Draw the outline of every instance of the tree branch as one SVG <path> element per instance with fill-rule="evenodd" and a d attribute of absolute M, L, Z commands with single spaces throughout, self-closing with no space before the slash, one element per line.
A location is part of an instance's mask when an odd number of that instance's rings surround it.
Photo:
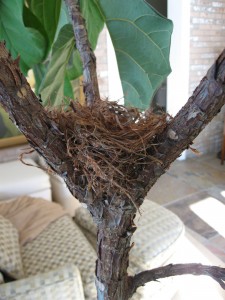
<path fill-rule="evenodd" d="M 81 14 L 79 5 L 78 0 L 65 0 L 65 4 L 67 5 L 68 10 L 71 17 L 75 38 L 76 42 L 76 46 L 80 54 L 83 65 L 84 88 L 84 92 L 86 100 L 87 105 L 92 106 L 96 100 L 100 99 L 97 76 L 96 71 L 96 59 L 91 47 L 90 43 L 88 39 L 87 31 L 85 25 L 85 21 Z"/>
<path fill-rule="evenodd" d="M 199 85 L 195 90 L 184 107 L 177 114 L 161 135 L 157 137 L 155 143 L 158 145 L 154 154 L 153 154 L 162 164 L 156 162 L 154 165 L 152 163 L 146 164 L 146 166 L 140 174 L 138 181 L 142 187 L 142 190 L 136 190 L 136 197 L 135 195 L 136 202 L 140 197 L 144 197 L 158 179 L 169 167 L 172 162 L 179 157 L 184 150 L 189 148 L 193 141 L 204 128 L 221 109 L 225 103 L 225 48 L 222 53 L 208 71 L 205 77 L 201 81 Z"/>
<path fill-rule="evenodd" d="M 44 157 L 49 166 L 59 175 L 64 179 L 71 193 L 81 201 L 84 199 L 84 192 L 82 188 L 78 183 L 76 186 L 76 182 L 79 178 L 79 174 L 76 174 L 71 157 L 67 153 L 67 148 L 64 136 L 60 131 L 54 121 L 49 118 L 45 110 L 31 89 L 26 79 L 20 71 L 18 64 L 18 60 L 13 61 L 10 55 L 6 49 L 4 43 L 0 43 L 0 103 L 9 115 L 9 116 L 12 121 L 20 130 L 25 136 L 30 144 L 40 155 Z"/>
<path fill-rule="evenodd" d="M 163 278 L 180 275 L 197 275 L 195 276 L 204 275 L 209 276 L 220 284 L 220 285 L 225 291 L 225 268 L 218 267 L 214 266 L 210 266 L 194 263 L 190 264 L 178 264 L 174 265 L 172 264 L 154 269 L 146 271 L 140 273 L 135 275 L 134 277 L 130 277 L 130 297 L 133 295 L 137 288 L 146 284 L 147 282 L 156 281 Z"/>

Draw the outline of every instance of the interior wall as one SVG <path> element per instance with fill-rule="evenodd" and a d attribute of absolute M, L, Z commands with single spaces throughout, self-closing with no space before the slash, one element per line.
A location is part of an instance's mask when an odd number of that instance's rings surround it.
<path fill-rule="evenodd" d="M 190 35 L 190 0 L 181 1 L 179 0 L 168 0 L 168 18 L 172 20 L 174 27 L 171 42 L 170 58 L 170 62 L 172 70 L 171 74 L 167 77 L 167 110 L 173 117 L 180 109 L 186 102 L 189 96 L 189 69 Z M 186 151 L 184 151 L 180 159 L 186 159 Z"/>
<path fill-rule="evenodd" d="M 168 0 L 168 18 L 172 20 L 174 25 L 171 43 L 170 58 L 170 62 L 172 71 L 167 80 L 167 109 L 170 114 L 174 116 L 186 102 L 188 100 L 189 92 L 189 66 L 190 44 L 190 0 L 181 1 L 179 0 Z"/>

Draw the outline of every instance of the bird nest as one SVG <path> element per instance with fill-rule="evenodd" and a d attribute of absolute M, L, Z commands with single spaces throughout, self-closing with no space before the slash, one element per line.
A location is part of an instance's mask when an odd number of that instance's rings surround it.
<path fill-rule="evenodd" d="M 62 108 L 59 110 L 49 110 L 48 113 L 53 120 L 58 124 L 60 131 L 64 134 L 67 145 L 67 151 L 73 162 L 75 174 L 81 174 L 85 179 L 85 183 L 92 191 L 96 197 L 103 194 L 112 195 L 112 193 L 126 194 L 129 198 L 139 175 L 146 163 L 156 163 L 156 158 L 151 154 L 155 152 L 155 137 L 162 132 L 167 125 L 167 114 L 163 113 L 159 114 L 155 114 L 149 111 L 144 113 L 139 112 L 137 108 L 129 108 L 119 105 L 115 102 L 103 101 L 99 101 L 93 108 L 81 105 L 79 102 L 71 102 L 69 109 Z"/>

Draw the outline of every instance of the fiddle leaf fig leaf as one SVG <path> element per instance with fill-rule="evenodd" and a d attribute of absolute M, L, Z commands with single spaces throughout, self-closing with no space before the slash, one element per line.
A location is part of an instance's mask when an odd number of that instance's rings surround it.
<path fill-rule="evenodd" d="M 32 12 L 36 17 L 42 25 L 45 31 L 46 35 L 48 39 L 48 48 L 50 49 L 54 40 L 59 21 L 61 6 L 61 0 L 53 0 L 55 1 L 49 0 L 31 0 L 29 3 L 29 7 Z"/>
<path fill-rule="evenodd" d="M 100 10 L 94 0 L 80 0 L 80 6 L 82 14 L 85 20 L 85 23 L 88 34 L 88 38 L 91 44 L 93 51 L 96 47 L 99 34 L 103 28 L 104 24 L 104 20 Z"/>
<path fill-rule="evenodd" d="M 44 56 L 46 45 L 45 40 L 42 34 L 38 31 L 33 28 L 29 28 L 25 27 L 22 17 L 23 13 L 23 0 L 18 0 L 10 1 L 0 0 L 0 40 L 6 40 L 6 45 L 13 57 L 15 58 L 20 54 L 20 67 L 24 74 L 35 64 L 41 62 Z"/>
<path fill-rule="evenodd" d="M 61 104 L 65 96 L 72 98 L 72 90 L 70 81 L 79 78 L 82 74 L 83 67 L 80 56 L 75 46 L 75 42 L 73 30 L 71 24 L 65 24 L 60 30 L 57 38 L 54 44 L 46 74 L 39 91 L 45 103 L 51 102 L 51 104 L 57 105 Z M 100 31 L 102 30 L 104 23 L 100 12 L 93 0 L 81 0 L 81 10 L 86 22 L 88 34 L 92 49 L 95 49 Z M 66 19 L 64 15 L 64 23 Z"/>
<path fill-rule="evenodd" d="M 117 59 L 120 77 L 122 84 L 125 101 L 125 104 L 135 106 L 141 109 L 147 109 L 155 92 L 171 71 L 169 60 L 170 42 L 172 30 L 172 22 L 161 15 L 146 2 L 143 0 L 120 0 L 95 0 L 108 28 L 114 47 Z"/>
<path fill-rule="evenodd" d="M 50 63 L 49 63 L 45 77 L 39 91 L 45 103 L 50 103 L 53 105 L 58 105 L 62 103 L 64 96 L 64 79 L 66 75 L 66 68 L 72 53 L 75 46 L 75 42 L 74 37 L 72 26 L 68 24 L 62 27 L 59 33 L 58 37 L 53 46 L 52 55 Z"/>
<path fill-rule="evenodd" d="M 68 73 L 66 73 L 64 81 L 64 96 L 71 99 L 74 99 L 73 87 L 69 78 L 67 74 Z"/>

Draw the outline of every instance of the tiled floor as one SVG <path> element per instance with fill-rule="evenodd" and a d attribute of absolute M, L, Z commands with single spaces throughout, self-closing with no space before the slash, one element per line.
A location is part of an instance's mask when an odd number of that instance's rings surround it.
<path fill-rule="evenodd" d="M 175 161 L 171 166 L 167 173 L 162 176 L 148 194 L 148 198 L 166 207 L 178 215 L 187 227 L 193 231 L 198 240 L 214 254 L 225 262 L 225 164 L 221 165 L 219 159 L 215 155 L 205 155 L 183 161 Z"/>

